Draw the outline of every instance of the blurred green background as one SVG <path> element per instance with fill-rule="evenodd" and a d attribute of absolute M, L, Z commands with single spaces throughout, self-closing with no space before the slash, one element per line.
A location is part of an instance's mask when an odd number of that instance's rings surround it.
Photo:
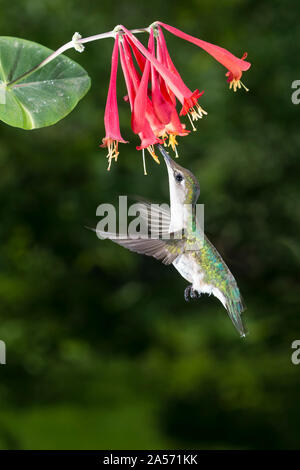
<path fill-rule="evenodd" d="M 173 268 L 128 251 L 108 241 L 101 242 L 83 226 L 97 224 L 96 207 L 103 202 L 117 202 L 119 194 L 138 194 L 158 202 L 169 202 L 166 167 L 147 159 L 149 176 L 143 176 L 141 155 L 134 149 L 138 142 L 130 131 L 129 111 L 122 98 L 126 88 L 119 78 L 119 100 L 122 134 L 131 144 L 121 146 L 120 158 L 108 174 L 105 150 L 97 147 L 104 136 L 103 116 L 109 77 L 112 40 L 90 43 L 82 55 L 70 50 L 67 55 L 85 67 L 92 79 L 92 89 L 71 114 L 53 127 L 27 132 L 0 124 L 0 190 L 1 208 L 0 241 L 0 338 L 7 344 L 7 365 L 0 366 L 0 449 L 111 449 L 200 448 L 218 449 L 299 448 L 300 436 L 300 367 L 291 363 L 291 341 L 300 338 L 299 299 L 300 223 L 299 200 L 299 106 L 291 104 L 292 82 L 299 78 L 299 7 L 296 2 L 241 0 L 131 1 L 18 0 L 9 4 L 1 0 L 0 34 L 30 39 L 54 49 L 70 39 L 76 30 L 84 36 L 108 31 L 121 22 L 131 28 L 146 26 L 158 19 L 208 41 L 219 44 L 240 57 L 247 50 L 252 67 L 242 78 L 250 91 L 229 92 L 224 68 L 200 49 L 166 33 L 167 42 L 176 66 L 191 89 L 206 90 L 201 103 L 210 114 L 198 124 L 198 132 L 180 140 L 180 163 L 195 172 L 201 184 L 200 202 L 205 204 L 205 230 L 236 276 L 248 308 L 244 316 L 250 333 L 244 341 L 239 338 L 219 301 L 204 295 L 199 301 L 185 303 L 183 293 L 186 283 Z"/>

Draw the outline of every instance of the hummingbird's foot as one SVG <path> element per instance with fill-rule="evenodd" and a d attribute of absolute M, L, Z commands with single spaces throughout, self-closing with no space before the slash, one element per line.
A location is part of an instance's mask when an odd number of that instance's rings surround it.
<path fill-rule="evenodd" d="M 190 298 L 194 299 L 199 297 L 200 295 L 197 291 L 193 289 L 192 285 L 188 285 L 190 286 L 187 286 L 184 292 L 184 297 L 186 301 L 189 301 L 189 297 Z"/>

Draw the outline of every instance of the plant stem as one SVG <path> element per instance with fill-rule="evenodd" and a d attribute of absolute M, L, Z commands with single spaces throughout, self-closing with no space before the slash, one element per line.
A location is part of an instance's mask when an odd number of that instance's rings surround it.
<path fill-rule="evenodd" d="M 73 48 L 74 44 L 73 40 L 68 42 L 62 46 L 52 53 L 40 63 L 5 85 L 9 87 L 15 84 L 21 80 L 27 77 L 33 73 L 46 65 L 67 50 Z M 76 43 L 81 44 L 108 38 L 113 38 L 117 32 L 114 30 L 108 32 L 99 34 L 76 40 Z M 148 28 L 141 28 L 137 29 L 131 30 L 131 33 L 135 34 L 144 32 L 148 32 Z"/>

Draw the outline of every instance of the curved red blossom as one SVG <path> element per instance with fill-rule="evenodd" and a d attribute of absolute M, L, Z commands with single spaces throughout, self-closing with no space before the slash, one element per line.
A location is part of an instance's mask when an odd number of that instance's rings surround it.
<path fill-rule="evenodd" d="M 130 37 L 127 36 L 126 39 L 132 50 L 135 58 L 139 67 L 141 71 L 142 73 L 143 71 L 145 66 L 146 60 L 145 58 L 137 48 L 133 42 Z"/>
<path fill-rule="evenodd" d="M 192 97 L 193 93 L 189 89 L 184 83 L 181 78 L 179 74 L 175 74 L 168 69 L 161 63 L 157 60 L 155 56 L 149 52 L 137 38 L 128 30 L 122 25 L 121 27 L 124 31 L 132 40 L 132 41 L 144 56 L 152 63 L 155 68 L 165 81 L 168 86 L 172 91 L 181 103 L 183 106 L 185 103 L 185 101 Z"/>
<path fill-rule="evenodd" d="M 241 59 L 235 56 L 227 50 L 221 47 L 207 42 L 192 36 L 174 27 L 161 22 L 156 23 L 160 25 L 173 34 L 196 45 L 206 51 L 225 67 L 228 71 L 226 75 L 230 84 L 230 89 L 232 86 L 235 92 L 237 88 L 241 88 L 241 85 L 243 85 L 240 80 L 242 76 L 242 72 L 247 71 L 250 67 L 252 63 L 245 61 L 247 54 L 244 54 Z M 243 87 L 247 90 L 245 86 Z"/>
<path fill-rule="evenodd" d="M 180 115 L 184 115 L 188 113 L 190 109 L 197 105 L 198 104 L 197 102 L 199 98 L 203 95 L 204 91 L 200 92 L 198 91 L 200 90 L 195 90 L 191 96 L 187 99 L 185 99 L 183 107 L 180 113 Z"/>
<path fill-rule="evenodd" d="M 150 70 L 150 62 L 146 61 L 140 83 L 136 93 L 132 114 L 132 126 L 133 132 L 137 134 L 137 133 L 141 132 L 145 124 L 147 103 L 148 99 L 148 86 Z M 153 30 L 151 30 L 149 38 L 148 48 L 151 48 L 153 41 Z"/>
<path fill-rule="evenodd" d="M 174 106 L 171 98 L 165 86 L 164 80 L 159 81 L 159 75 L 152 63 L 151 65 L 151 95 L 154 111 L 158 118 L 162 124 L 167 124 L 170 122 Z M 154 41 L 152 41 L 151 44 L 150 52 L 154 54 Z M 163 93 L 161 88 L 163 87 Z"/>
<path fill-rule="evenodd" d="M 132 111 L 133 111 L 141 81 L 139 75 L 134 66 L 130 50 L 125 38 L 119 48 L 122 68 L 128 93 L 128 99 Z M 140 131 L 136 132 L 139 136 L 141 140 L 140 146 L 137 146 L 137 150 L 142 150 L 146 148 L 154 159 L 159 163 L 158 157 L 155 154 L 153 146 L 158 143 L 163 143 L 154 133 L 153 129 L 158 130 L 161 128 L 161 124 L 157 120 L 151 107 L 151 103 L 148 96 L 145 107 L 145 115 L 143 121 L 143 125 Z"/>
<path fill-rule="evenodd" d="M 128 93 L 124 99 L 129 102 L 131 110 L 131 125 L 133 132 L 140 137 L 141 142 L 137 149 L 142 150 L 145 175 L 146 171 L 144 148 L 148 150 L 154 159 L 159 163 L 158 158 L 155 154 L 154 145 L 158 143 L 171 146 L 177 155 L 176 145 L 178 136 L 187 136 L 190 132 L 180 120 L 180 115 L 187 115 L 191 123 L 193 130 L 197 130 L 192 122 L 202 117 L 206 113 L 197 102 L 204 92 L 197 89 L 193 92 L 186 86 L 174 64 L 169 53 L 162 28 L 202 48 L 228 69 L 226 76 L 231 88 L 235 91 L 242 86 L 247 90 L 241 81 L 242 72 L 248 70 L 252 64 L 245 61 L 247 53 L 240 59 L 236 57 L 225 49 L 187 34 L 178 29 L 161 22 L 155 22 L 147 30 L 149 34 L 149 40 L 146 48 L 131 32 L 121 25 L 115 28 L 114 32 L 116 36 L 112 54 L 110 80 L 104 116 L 106 134 L 101 147 L 108 147 L 109 170 L 113 159 L 118 160 L 118 142 L 127 143 L 122 137 L 120 131 L 116 91 L 117 70 L 119 54 Z M 177 99 L 182 106 L 179 116 L 176 107 Z"/>
<path fill-rule="evenodd" d="M 185 124 L 182 124 L 180 120 L 177 112 L 175 106 L 174 109 L 172 113 L 170 122 L 166 125 L 166 132 L 173 135 L 184 136 L 188 135 L 191 132 L 185 128 Z"/>
<path fill-rule="evenodd" d="M 165 99 L 167 101 L 176 106 L 176 98 L 173 92 L 167 86 L 163 78 L 159 75 L 160 86 L 161 92 Z M 164 53 L 163 47 L 160 40 L 160 36 L 158 33 L 157 39 L 157 43 L 156 54 L 158 61 L 168 68 L 168 64 L 166 58 L 165 51 Z"/>
<path fill-rule="evenodd" d="M 130 73 L 128 68 L 129 58 L 128 56 L 129 52 L 124 46 L 124 42 L 122 46 L 119 42 L 119 44 L 119 48 L 121 63 L 122 68 L 125 81 L 127 89 L 128 95 L 124 97 L 124 100 L 129 102 L 131 110 L 132 112 L 135 96 L 135 88 L 132 80 L 132 76 Z"/>
<path fill-rule="evenodd" d="M 141 150 L 162 142 L 158 137 L 156 137 L 148 121 L 146 120 L 143 128 L 141 132 L 138 134 L 141 140 L 141 144 L 135 148 L 137 148 L 137 150 Z"/>

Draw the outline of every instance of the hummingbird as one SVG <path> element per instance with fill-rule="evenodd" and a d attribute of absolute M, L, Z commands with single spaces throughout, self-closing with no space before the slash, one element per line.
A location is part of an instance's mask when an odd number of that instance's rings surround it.
<path fill-rule="evenodd" d="M 212 295 L 218 298 L 227 311 L 231 320 L 241 337 L 245 337 L 246 331 L 242 321 L 241 314 L 245 308 L 236 280 L 219 253 L 203 232 L 196 220 L 196 205 L 200 192 L 200 186 L 195 176 L 189 170 L 184 168 L 172 159 L 163 146 L 158 145 L 167 167 L 169 183 L 170 203 L 170 211 L 144 201 L 140 204 L 140 214 L 148 219 L 150 210 L 153 217 L 153 206 L 157 216 L 162 216 L 157 224 L 157 217 L 152 224 L 152 230 L 161 237 L 155 238 L 131 238 L 127 236 L 118 237 L 114 234 L 100 231 L 99 235 L 109 239 L 132 251 L 153 257 L 168 265 L 172 264 L 185 280 L 191 283 L 184 289 L 184 297 L 186 301 L 197 298 L 204 294 Z"/>

